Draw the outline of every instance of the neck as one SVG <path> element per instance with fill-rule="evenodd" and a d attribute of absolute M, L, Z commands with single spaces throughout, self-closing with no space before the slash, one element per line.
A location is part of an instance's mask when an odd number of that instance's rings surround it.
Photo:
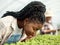
<path fill-rule="evenodd" d="M 23 21 L 17 19 L 17 24 L 19 28 L 23 28 Z"/>

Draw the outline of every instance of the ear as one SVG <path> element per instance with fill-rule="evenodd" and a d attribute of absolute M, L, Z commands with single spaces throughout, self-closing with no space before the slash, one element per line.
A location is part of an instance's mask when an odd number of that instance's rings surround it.
<path fill-rule="evenodd" d="M 29 19 L 27 17 L 24 21 L 24 25 L 28 24 L 29 23 Z"/>

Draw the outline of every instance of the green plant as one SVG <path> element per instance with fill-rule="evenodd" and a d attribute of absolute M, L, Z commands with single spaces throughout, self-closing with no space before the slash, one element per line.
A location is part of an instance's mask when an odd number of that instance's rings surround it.
<path fill-rule="evenodd" d="M 26 42 L 17 42 L 14 44 L 15 43 L 7 44 L 3 44 L 6 45 L 60 45 L 60 35 L 55 36 L 57 35 L 39 35 L 35 37 L 30 39 L 31 40 L 24 41 Z"/>

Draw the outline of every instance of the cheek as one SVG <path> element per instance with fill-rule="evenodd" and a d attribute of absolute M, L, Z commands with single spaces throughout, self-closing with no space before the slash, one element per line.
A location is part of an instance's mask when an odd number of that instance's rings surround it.
<path fill-rule="evenodd" d="M 40 25 L 39 23 L 38 28 L 41 29 L 43 25 L 41 23 Z"/>
<path fill-rule="evenodd" d="M 41 24 L 35 24 L 34 27 L 35 30 L 40 29 L 41 29 L 43 25 Z"/>

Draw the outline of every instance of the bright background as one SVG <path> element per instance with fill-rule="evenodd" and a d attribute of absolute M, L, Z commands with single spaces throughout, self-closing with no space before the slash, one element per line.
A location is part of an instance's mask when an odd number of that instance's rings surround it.
<path fill-rule="evenodd" d="M 47 9 L 49 9 L 49 7 L 52 11 L 54 15 L 53 14 L 52 20 L 54 27 L 60 27 L 60 0 L 0 0 L 0 17 L 7 11 L 16 11 L 20 10 L 30 2 L 33 1 L 40 1 L 45 4 Z"/>

